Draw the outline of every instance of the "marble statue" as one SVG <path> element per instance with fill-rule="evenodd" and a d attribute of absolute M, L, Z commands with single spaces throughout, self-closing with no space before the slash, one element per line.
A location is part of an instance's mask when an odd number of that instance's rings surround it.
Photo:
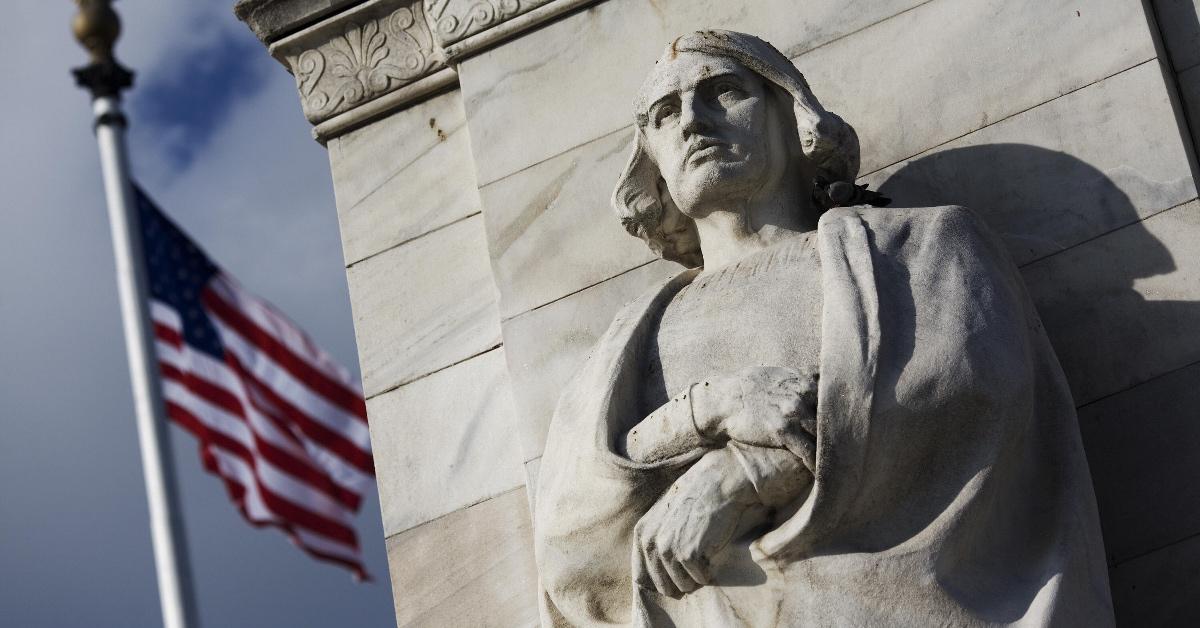
<path fill-rule="evenodd" d="M 624 226 L 662 256 L 690 268 L 623 308 L 560 398 L 541 465 L 534 521 L 544 626 L 1105 626 L 1113 623 L 1104 554 L 1093 492 L 1068 386 L 1017 271 L 1000 242 L 973 213 L 960 207 L 886 209 L 880 196 L 853 184 L 858 168 L 858 139 L 850 125 L 820 105 L 797 68 L 771 45 L 750 35 L 703 30 L 672 41 L 637 96 L 634 152 L 613 197 Z"/>

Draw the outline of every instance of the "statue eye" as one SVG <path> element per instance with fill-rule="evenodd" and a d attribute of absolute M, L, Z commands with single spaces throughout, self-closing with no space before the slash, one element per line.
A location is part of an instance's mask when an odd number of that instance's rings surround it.
<path fill-rule="evenodd" d="M 745 94 L 740 85 L 732 80 L 722 80 L 714 84 L 713 89 L 713 93 L 716 99 L 721 102 L 728 102 L 733 100 L 742 98 Z"/>
<path fill-rule="evenodd" d="M 656 127 L 661 126 L 661 124 L 669 119 L 669 118 L 678 114 L 678 108 L 672 104 L 664 104 L 656 107 L 653 113 L 653 122 Z"/>

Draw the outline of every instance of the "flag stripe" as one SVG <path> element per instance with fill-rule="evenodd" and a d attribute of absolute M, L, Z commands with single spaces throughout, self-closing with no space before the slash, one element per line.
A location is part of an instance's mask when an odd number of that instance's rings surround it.
<path fill-rule="evenodd" d="M 167 404 L 172 415 L 179 414 L 187 424 L 202 426 L 208 452 L 216 457 L 220 463 L 221 475 L 234 480 L 249 490 L 248 494 L 260 500 L 247 502 L 247 506 L 253 506 L 250 511 L 252 518 L 258 520 L 275 520 L 276 516 L 324 537 L 341 542 L 349 546 L 357 546 L 353 529 L 325 514 L 320 514 L 295 503 L 295 501 L 307 502 L 310 506 L 314 504 L 313 494 L 288 494 L 292 487 L 278 482 L 278 474 L 271 474 L 265 465 L 249 462 L 235 452 L 219 445 L 212 431 L 196 413 L 197 409 L 172 400 Z"/>
<path fill-rule="evenodd" d="M 225 301 L 216 289 L 207 290 L 202 300 L 207 308 L 223 322 L 270 357 L 277 365 L 299 381 L 303 381 L 309 388 L 320 393 L 324 398 L 339 406 L 352 417 L 360 421 L 365 427 L 366 419 L 365 405 L 360 394 L 331 378 L 295 353 L 283 343 L 257 325 L 240 311 Z"/>
<path fill-rule="evenodd" d="M 255 393 L 260 393 L 305 435 L 317 444 L 335 454 L 342 460 L 369 476 L 373 476 L 373 466 L 370 454 L 359 444 L 364 441 L 369 448 L 369 433 L 359 425 L 328 419 L 320 422 L 317 418 L 324 412 L 343 414 L 340 410 L 328 405 L 315 408 L 312 414 L 298 410 L 300 404 L 312 408 L 315 404 L 312 394 L 295 393 L 301 388 L 297 383 L 290 381 L 290 376 L 272 367 L 268 360 L 262 359 L 255 360 L 256 354 L 236 333 L 218 323 L 217 328 L 227 343 L 240 349 L 226 352 L 226 362 L 239 382 L 257 384 L 253 389 Z M 245 365 L 240 356 L 246 356 L 257 363 L 253 371 Z M 166 329 L 160 331 L 156 325 L 156 334 L 169 337 L 172 333 Z M 337 431 L 338 424 L 349 429 L 350 434 Z M 296 398 L 296 403 L 284 397 L 289 393 L 291 397 Z M 287 389 L 287 393 L 276 392 L 281 388 Z M 274 413 L 263 413 L 273 419 Z M 280 379 L 286 380 L 283 385 L 279 384 Z"/>
<path fill-rule="evenodd" d="M 191 350 L 187 345 L 163 346 L 163 341 L 157 343 L 160 362 L 187 373 L 217 388 L 233 394 L 236 398 L 239 405 L 250 420 L 251 427 L 273 445 L 297 457 L 306 457 L 304 442 L 285 425 L 278 425 L 270 418 L 262 416 L 249 402 L 243 381 L 226 365 L 211 358 L 205 354 Z"/>
<path fill-rule="evenodd" d="M 339 487 L 360 496 L 370 484 L 372 476 L 351 466 L 335 454 L 308 439 L 298 430 L 288 425 L 285 419 L 264 414 L 249 398 L 246 382 L 225 363 L 217 361 L 206 354 L 192 350 L 187 345 L 175 346 L 166 345 L 160 340 L 157 344 L 161 362 L 184 371 L 212 385 L 234 393 L 245 411 L 251 428 L 269 444 L 293 457 L 308 461 L 317 468 L 325 472 L 333 483 Z M 156 332 L 166 324 L 159 322 L 156 326 Z M 156 320 L 166 320 L 165 316 Z"/>
<path fill-rule="evenodd" d="M 226 363 L 244 380 L 252 387 L 252 391 L 261 395 L 285 417 L 294 424 L 309 438 L 337 455 L 346 462 L 369 475 L 374 474 L 372 457 L 342 435 L 314 419 L 313 416 L 300 410 L 281 395 L 268 383 L 261 380 L 245 366 L 232 351 L 226 354 Z"/>
<path fill-rule="evenodd" d="M 174 414 L 183 413 L 189 422 L 197 423 L 205 428 L 204 439 L 208 444 L 218 447 L 242 459 L 255 473 L 256 482 L 262 489 L 291 502 L 317 516 L 327 518 L 336 523 L 346 524 L 350 519 L 351 510 L 315 490 L 310 486 L 289 477 L 262 458 L 256 458 L 252 450 L 227 430 L 228 417 L 222 417 L 220 410 L 208 405 L 181 386 L 164 386 L 169 392 L 168 403 L 173 405 Z"/>
<path fill-rule="evenodd" d="M 243 377 L 248 374 L 282 398 L 286 398 L 289 405 L 306 408 L 305 416 L 320 423 L 330 435 L 365 454 L 369 453 L 369 432 L 366 425 L 329 402 L 325 397 L 306 387 L 289 372 L 281 367 L 269 356 L 258 350 L 257 346 L 249 342 L 234 329 L 226 325 L 221 317 L 215 317 L 216 328 L 226 348 L 225 357 L 227 363 L 232 355 L 246 372 L 238 374 Z"/>
<path fill-rule="evenodd" d="M 314 558 L 338 564 L 353 570 L 360 580 L 370 580 L 369 576 L 357 560 L 357 552 L 348 550 L 342 545 L 293 527 L 285 522 L 274 519 L 266 520 L 253 518 L 247 511 L 245 504 L 246 490 L 241 484 L 223 475 L 214 460 L 210 463 L 206 460 L 206 468 L 222 479 L 232 500 L 248 523 L 256 527 L 274 527 L 284 532 L 292 542 Z M 332 548 L 330 552 L 319 550 L 318 546 Z"/>
<path fill-rule="evenodd" d="M 311 519 L 311 513 L 303 513 L 300 518 L 291 516 L 287 511 L 293 510 L 295 506 L 290 506 L 283 500 L 262 487 L 256 480 L 253 471 L 239 458 L 219 448 L 210 449 L 222 476 L 241 486 L 243 493 L 243 503 L 249 518 L 253 521 L 267 523 L 285 521 L 299 531 L 306 529 L 309 535 L 321 538 L 332 546 L 342 547 L 344 551 L 357 553 L 357 543 L 352 530 L 330 522 L 325 525 L 307 523 L 302 519 Z"/>
<path fill-rule="evenodd" d="M 193 395 L 214 406 L 220 413 L 199 414 L 210 427 L 237 444 L 245 454 L 243 458 L 253 465 L 255 453 L 275 467 L 294 477 L 353 511 L 357 509 L 361 501 L 359 494 L 334 484 L 330 479 L 310 463 L 277 448 L 251 429 L 242 411 L 242 406 L 231 393 L 193 375 L 181 372 L 169 365 L 160 362 L 164 378 L 164 397 L 175 402 Z M 232 449 L 222 443 L 226 449 Z"/>
<path fill-rule="evenodd" d="M 311 366 L 320 370 L 358 397 L 362 397 L 362 390 L 356 379 L 351 376 L 349 372 L 313 343 L 309 337 L 291 323 L 271 305 L 246 290 L 232 277 L 224 273 L 219 273 L 209 287 L 228 303 L 240 311 L 259 328 L 273 336 Z"/>

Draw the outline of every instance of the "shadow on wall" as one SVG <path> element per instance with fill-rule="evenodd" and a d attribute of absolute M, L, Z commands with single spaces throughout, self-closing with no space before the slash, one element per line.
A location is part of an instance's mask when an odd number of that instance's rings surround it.
<path fill-rule="evenodd" d="M 899 208 L 959 204 L 975 210 L 1002 236 L 1023 272 L 1079 405 L 1122 391 L 1171 369 L 1200 360 L 1200 302 L 1160 300 L 1171 295 L 1157 289 L 1146 295 L 1135 289 L 1135 282 L 1176 271 L 1176 263 L 1169 249 L 1139 221 L 1141 217 L 1127 195 L 1105 174 L 1071 155 L 1022 144 L 993 144 L 942 151 L 906 164 L 879 187 Z M 1150 218 L 1161 234 L 1163 227 L 1177 228 L 1184 212 L 1177 211 Z M 1183 276 L 1161 283 L 1195 281 L 1197 277 Z M 1129 186 L 1146 184 L 1130 175 Z M 1187 225 L 1200 232 L 1193 218 Z"/>
<path fill-rule="evenodd" d="M 879 189 L 899 208 L 961 204 L 975 210 L 1004 238 L 1023 274 L 1080 406 L 1104 398 L 1200 360 L 1200 302 L 1169 299 L 1200 279 L 1189 266 L 1197 248 L 1182 243 L 1200 239 L 1200 222 L 1190 206 L 1150 218 L 1152 227 L 1169 245 L 1148 230 L 1128 196 L 1107 175 L 1070 155 L 1023 144 L 995 144 L 947 150 L 910 162 L 894 173 Z M 1162 450 L 1163 441 L 1198 442 L 1200 423 L 1186 418 L 1194 409 L 1178 408 L 1159 415 L 1101 417 L 1083 430 L 1104 527 L 1110 565 L 1130 558 L 1152 540 L 1132 522 L 1130 512 L 1149 512 L 1195 519 L 1174 504 L 1200 497 L 1200 489 L 1163 486 L 1163 475 L 1195 467 L 1194 452 Z M 1172 248 L 1186 268 L 1169 279 L 1145 280 L 1177 271 Z M 1185 523 L 1200 531 L 1200 520 Z M 1140 184 L 1132 176 L 1125 188 Z M 1139 197 L 1155 198 L 1141 189 Z"/>

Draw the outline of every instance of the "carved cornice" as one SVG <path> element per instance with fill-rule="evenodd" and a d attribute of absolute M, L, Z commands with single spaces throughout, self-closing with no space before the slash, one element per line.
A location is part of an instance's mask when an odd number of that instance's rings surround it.
<path fill-rule="evenodd" d="M 302 26 L 331 8 L 342 7 L 342 11 L 269 44 L 272 55 L 287 67 L 295 77 L 305 116 L 317 127 L 319 139 L 325 139 L 453 84 L 455 73 L 447 65 L 576 8 L 602 0 L 369 0 L 344 8 L 355 0 L 238 0 L 237 13 L 264 41 Z"/>
<path fill-rule="evenodd" d="M 424 4 L 427 17 L 434 35 L 439 45 L 444 48 L 460 41 L 541 6 L 548 4 L 554 0 L 425 0 Z"/>
<path fill-rule="evenodd" d="M 354 9 L 278 42 L 271 47 L 272 53 L 290 68 L 295 77 L 304 112 L 309 121 L 316 124 L 409 84 L 446 66 L 439 59 L 419 0 L 373 0 Z"/>

